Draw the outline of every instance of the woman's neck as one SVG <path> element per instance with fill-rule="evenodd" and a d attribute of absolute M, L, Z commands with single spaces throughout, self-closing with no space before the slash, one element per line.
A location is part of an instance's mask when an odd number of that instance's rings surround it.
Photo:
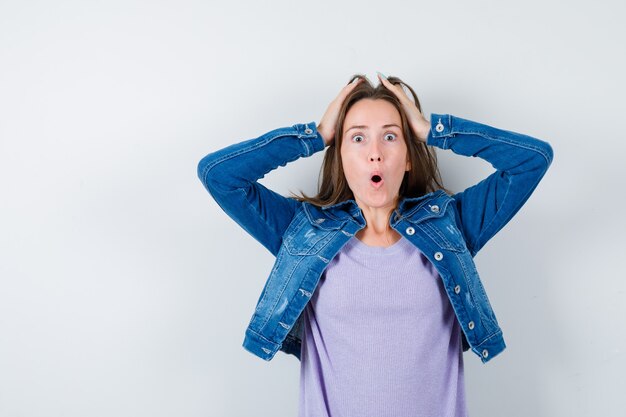
<path fill-rule="evenodd" d="M 364 243 L 370 246 L 378 246 L 387 247 L 392 245 L 398 241 L 402 236 L 390 227 L 390 217 L 393 211 L 391 206 L 386 208 L 360 208 L 366 221 L 366 226 L 358 232 L 355 236 Z"/>

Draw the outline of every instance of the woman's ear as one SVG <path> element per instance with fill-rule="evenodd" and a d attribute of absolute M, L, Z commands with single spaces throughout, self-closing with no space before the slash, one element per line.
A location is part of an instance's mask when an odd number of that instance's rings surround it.
<path fill-rule="evenodd" d="M 406 166 L 405 172 L 406 171 L 410 171 L 411 169 L 411 164 L 409 159 L 407 159 Z"/>

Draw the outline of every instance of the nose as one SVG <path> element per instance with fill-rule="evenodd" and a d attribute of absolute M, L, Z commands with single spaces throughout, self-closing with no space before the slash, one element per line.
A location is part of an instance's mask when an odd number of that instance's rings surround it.
<path fill-rule="evenodd" d="M 376 142 L 373 142 L 373 143 L 369 150 L 369 161 L 374 162 L 381 162 L 382 160 L 382 154 Z"/>

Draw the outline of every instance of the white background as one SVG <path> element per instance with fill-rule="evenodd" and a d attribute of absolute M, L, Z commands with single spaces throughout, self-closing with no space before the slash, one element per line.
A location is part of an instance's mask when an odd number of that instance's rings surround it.
<path fill-rule="evenodd" d="M 625 297 L 624 142 L 626 53 L 625 9 L 621 1 L 384 1 L 250 2 L 175 1 L 0 1 L 0 416 L 130 416 L 296 416 L 300 362 L 281 352 L 268 363 L 241 348 L 244 332 L 274 260 L 271 255 L 224 214 L 206 192 L 195 174 L 198 161 L 207 153 L 278 127 L 319 120 L 329 102 L 354 73 L 398 75 L 417 90 L 426 113 L 448 113 L 541 138 L 552 144 L 556 157 L 546 176 L 523 209 L 475 258 L 509 347 L 486 366 L 472 352 L 465 355 L 469 411 L 472 416 L 621 416 L 626 408 Z M 281 193 L 315 190 L 322 152 L 269 174 L 262 182 Z M 438 151 L 445 186 L 457 192 L 493 172 L 488 162 Z"/>

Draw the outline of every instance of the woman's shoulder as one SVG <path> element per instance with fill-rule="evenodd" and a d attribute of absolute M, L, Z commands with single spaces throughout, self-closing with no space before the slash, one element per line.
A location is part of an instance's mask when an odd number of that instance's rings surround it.
<path fill-rule="evenodd" d="M 322 229 L 338 229 L 347 221 L 356 214 L 359 209 L 355 201 L 353 200 L 347 200 L 336 204 L 328 206 L 321 206 L 308 202 L 301 202 L 301 209 L 311 225 L 315 226 Z"/>

